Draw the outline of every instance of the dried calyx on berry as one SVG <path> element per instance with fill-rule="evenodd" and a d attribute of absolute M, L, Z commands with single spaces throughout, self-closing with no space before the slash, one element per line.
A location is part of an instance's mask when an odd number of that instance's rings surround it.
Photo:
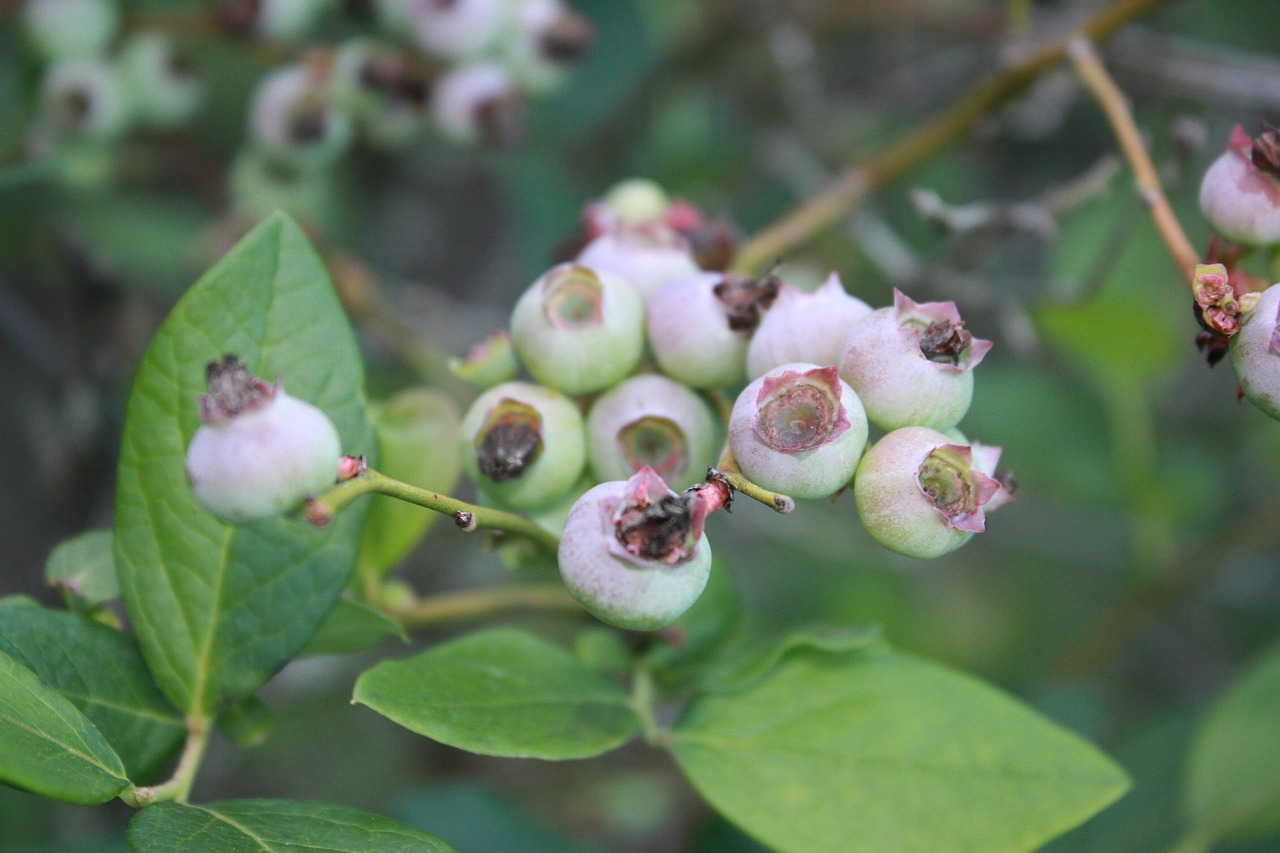
<path fill-rule="evenodd" d="M 890 432 L 869 449 L 859 465 L 854 480 L 854 492 L 860 518 L 868 533 L 884 547 L 907 556 L 924 559 L 941 556 L 967 543 L 974 533 L 985 530 L 985 513 L 1012 500 L 1013 478 L 997 476 L 995 469 L 1001 452 L 999 447 L 955 444 L 939 431 L 922 427 L 908 427 Z"/>
<path fill-rule="evenodd" d="M 802 498 L 817 498 L 831 495 L 845 487 L 853 475 L 867 440 L 868 426 L 863 406 L 855 392 L 839 378 L 835 367 L 798 363 L 777 367 L 749 384 L 737 398 L 729 424 L 729 444 L 744 475 L 766 489 Z"/>
<path fill-rule="evenodd" d="M 887 431 L 914 424 L 943 430 L 958 423 L 970 406 L 973 389 L 972 369 L 978 365 L 992 345 L 990 341 L 974 338 L 966 329 L 954 302 L 917 303 L 895 289 L 894 306 L 875 310 L 849 330 L 839 366 L 841 376 L 858 392 L 871 423 Z"/>
<path fill-rule="evenodd" d="M 614 626 L 636 630 L 655 630 L 670 624 L 692 605 L 705 587 L 711 569 L 711 551 L 702 530 L 708 513 L 728 504 L 729 487 L 718 479 L 679 493 L 673 492 L 653 470 L 645 467 L 625 481 L 610 481 L 593 487 L 575 503 L 567 518 L 558 554 L 561 575 L 571 595 L 598 618 Z"/>
<path fill-rule="evenodd" d="M 462 420 L 461 428 L 463 461 L 468 474 L 487 497 L 511 508 L 530 509 L 545 505 L 557 499 L 574 484 L 582 472 L 585 462 L 585 443 L 582 418 L 572 400 L 549 388 L 522 382 L 508 382 L 496 386 L 478 397 Z"/>
<path fill-rule="evenodd" d="M 665 286 L 652 296 L 646 311 L 648 337 L 655 358 L 664 373 L 693 388 L 720 388 L 738 383 L 744 378 L 746 355 L 750 337 L 777 296 L 782 282 L 771 271 L 760 278 L 707 272 Z"/>
<path fill-rule="evenodd" d="M 1230 341 L 1239 331 L 1244 314 L 1250 310 L 1260 297 L 1256 292 L 1248 292 L 1238 295 L 1229 279 L 1227 268 L 1222 264 L 1198 264 L 1195 271 L 1193 287 L 1193 305 L 1194 315 L 1202 330 L 1196 335 L 1196 346 L 1205 354 L 1209 365 L 1214 365 L 1227 353 Z"/>
<path fill-rule="evenodd" d="M 1199 199 L 1202 212 L 1216 231 L 1229 239 L 1255 246 L 1267 246 L 1280 242 L 1280 132 L 1264 123 L 1262 134 L 1254 140 L 1238 124 L 1234 129 L 1227 149 L 1208 169 L 1201 184 Z"/>
<path fill-rule="evenodd" d="M 191 440 L 186 459 L 186 474 L 198 502 L 224 521 L 243 522 L 267 518 L 291 510 L 309 496 L 333 484 L 339 471 L 340 445 L 336 428 L 319 408 L 286 394 L 278 380 L 273 386 L 251 374 L 237 356 L 229 355 L 207 366 L 208 393 L 199 399 L 202 424 Z"/>

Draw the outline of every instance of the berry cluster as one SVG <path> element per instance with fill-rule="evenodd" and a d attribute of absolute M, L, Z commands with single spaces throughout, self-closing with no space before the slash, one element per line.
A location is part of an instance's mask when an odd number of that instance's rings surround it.
<path fill-rule="evenodd" d="M 1204 265 L 1197 269 L 1194 290 L 1196 316 L 1203 330 L 1196 340 L 1213 364 L 1229 351 L 1242 393 L 1270 417 L 1280 418 L 1280 284 L 1274 284 L 1261 293 L 1260 283 L 1233 266 L 1244 250 L 1259 248 L 1268 252 L 1272 262 L 1271 279 L 1280 278 L 1280 169 L 1280 131 L 1264 124 L 1262 133 L 1254 139 L 1238 124 L 1234 129 L 1226 151 L 1215 160 L 1205 175 L 1200 188 L 1200 207 L 1217 234 L 1240 245 L 1233 252 L 1223 252 L 1216 244 L 1211 253 L 1230 262 Z"/>
<path fill-rule="evenodd" d="M 647 182 L 623 184 L 586 210 L 587 231 L 597 231 L 574 260 L 551 267 L 518 298 L 507 331 L 491 335 L 455 370 L 484 388 L 460 423 L 464 467 L 486 502 L 527 516 L 559 538 L 558 564 L 567 589 L 588 610 L 611 625 L 645 631 L 668 625 L 693 604 L 707 583 L 711 558 L 704 527 L 707 516 L 728 505 L 737 490 L 789 513 L 795 499 L 836 496 L 852 484 L 858 515 L 871 537 L 890 550 L 916 558 L 936 558 L 957 548 L 984 529 L 985 513 L 1012 498 L 1012 480 L 995 476 L 1000 449 L 968 442 L 955 427 L 971 405 L 974 369 L 992 345 L 969 334 L 953 303 L 917 303 L 896 291 L 894 304 L 877 310 L 847 293 L 836 274 L 811 293 L 784 283 L 774 270 L 757 277 L 701 269 L 692 246 L 711 228 L 696 210 Z M 361 475 L 359 460 L 340 455 L 336 432 L 322 412 L 249 374 L 238 358 L 228 356 L 208 368 L 209 395 L 201 399 L 202 425 L 188 449 L 187 472 L 197 499 L 224 520 L 244 523 L 287 511 L 335 482 Z M 871 428 L 885 433 L 868 450 Z M 516 379 L 521 363 L 535 382 Z"/>
<path fill-rule="evenodd" d="M 494 504 L 527 512 L 561 536 L 559 566 L 568 589 L 588 610 L 612 625 L 648 629 L 668 624 L 696 600 L 708 577 L 709 549 L 703 527 L 706 515 L 728 503 L 734 484 L 774 498 L 774 508 L 789 509 L 793 498 L 824 498 L 853 485 L 859 516 L 872 537 L 891 550 L 918 558 L 938 557 L 962 545 L 984 526 L 984 512 L 1010 499 L 1012 484 L 994 476 L 1000 449 L 971 444 L 955 429 L 971 403 L 974 369 L 991 346 L 969 334 L 953 303 L 917 303 L 897 292 L 894 305 L 877 310 L 846 292 L 836 273 L 812 293 L 791 287 L 774 270 L 758 278 L 702 268 L 696 247 L 709 228 L 698 210 L 645 181 L 628 181 L 585 210 L 588 240 L 574 259 L 550 268 L 519 297 L 511 314 L 509 335 L 494 334 L 457 367 L 460 374 L 488 386 L 462 420 L 465 466 L 483 497 Z M 870 427 L 886 434 L 867 452 Z M 519 363 L 537 383 L 516 380 Z M 739 391 L 731 407 L 724 392 Z M 722 399 L 723 422 L 713 411 Z"/>
<path fill-rule="evenodd" d="M 519 139 L 525 97 L 551 92 L 592 41 L 592 26 L 559 0 L 379 0 L 363 9 L 374 25 L 345 22 L 340 31 L 360 30 L 339 43 L 312 42 L 312 33 L 337 4 L 331 0 L 218 0 L 199 23 L 233 38 L 268 41 L 295 58 L 269 71 L 253 92 L 248 117 L 248 141 L 230 175 L 232 196 L 251 212 L 268 212 L 305 187 L 307 177 L 330 169 L 358 139 L 378 148 L 403 148 L 434 133 L 460 143 L 514 144 Z M 113 142 L 133 127 L 169 129 L 188 122 L 199 108 L 205 86 L 192 64 L 160 29 L 144 27 L 123 38 L 118 0 L 24 0 L 23 17 L 27 39 L 45 64 L 32 147 L 73 159 L 88 180 L 109 175 Z"/>
<path fill-rule="evenodd" d="M 69 181 L 88 184 L 100 182 L 110 170 L 111 144 L 133 128 L 168 130 L 190 121 L 200 104 L 203 94 L 201 81 L 170 38 L 155 30 L 141 30 L 122 37 L 120 11 L 113 0 L 26 0 L 21 10 L 25 36 L 42 65 L 35 119 L 30 126 L 29 144 L 33 156 L 54 152 L 66 163 L 65 173 Z"/>

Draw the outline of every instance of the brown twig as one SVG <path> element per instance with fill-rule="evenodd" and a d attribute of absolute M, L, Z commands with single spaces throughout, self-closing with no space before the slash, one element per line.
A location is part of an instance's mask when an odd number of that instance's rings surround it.
<path fill-rule="evenodd" d="M 1189 284 L 1194 284 L 1196 267 L 1201 258 L 1190 242 L 1170 206 L 1162 188 L 1158 174 L 1136 126 L 1124 95 L 1107 72 L 1091 42 L 1083 36 L 1073 36 L 1068 43 L 1068 53 L 1080 78 L 1100 105 L 1113 129 L 1124 155 L 1134 172 L 1136 187 L 1139 197 L 1148 208 L 1160 235 Z"/>
<path fill-rule="evenodd" d="M 948 109 L 865 161 L 844 171 L 826 188 L 762 230 L 741 247 L 734 267 L 745 272 L 759 269 L 804 242 L 861 202 L 870 191 L 903 173 L 968 130 L 984 114 L 1031 83 L 1039 75 L 1065 58 L 1069 36 L 1064 36 L 1011 60 L 1005 67 L 978 82 Z M 1104 40 L 1124 24 L 1156 8 L 1167 0 L 1118 0 L 1089 17 L 1075 32 L 1093 41 Z"/>

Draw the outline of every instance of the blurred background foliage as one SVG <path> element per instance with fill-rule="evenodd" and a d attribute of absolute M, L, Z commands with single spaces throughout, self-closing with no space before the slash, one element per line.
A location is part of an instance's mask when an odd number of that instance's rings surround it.
<path fill-rule="evenodd" d="M 1128 769 L 1137 784 L 1121 802 L 1052 845 L 1053 851 L 1165 851 L 1186 834 L 1187 758 L 1205 714 L 1230 683 L 1280 637 L 1280 426 L 1238 399 L 1229 365 L 1210 370 L 1191 342 L 1196 329 L 1183 283 L 1137 198 L 1104 119 L 1065 67 L 1056 68 L 783 262 L 782 276 L 811 281 L 835 268 L 855 295 L 886 305 L 895 286 L 920 299 L 957 299 L 973 332 L 995 340 L 963 428 L 969 438 L 1000 445 L 1019 482 L 1019 500 L 991 518 L 987 534 L 946 558 L 924 564 L 886 554 L 860 530 L 849 495 L 780 518 L 751 505 L 712 520 L 712 533 L 741 607 L 743 632 L 773 633 L 817 621 L 879 627 L 895 645 L 989 678 L 1100 745 Z M 496 151 L 433 140 L 394 153 L 358 146 L 328 174 L 287 190 L 263 187 L 254 204 L 283 204 L 307 223 L 333 267 L 366 351 L 371 400 L 428 380 L 464 401 L 467 389 L 447 377 L 442 362 L 505 321 L 510 304 L 578 228 L 581 206 L 620 179 L 643 174 L 750 234 L 821 187 L 842 167 L 890 146 L 1027 43 L 1018 23 L 1028 17 L 1037 36 L 1059 32 L 1102 4 L 1089 0 L 869 0 L 863 3 L 750 0 L 572 0 L 597 29 L 593 49 L 557 93 L 530 104 L 522 147 Z M 110 524 L 116 444 L 132 370 L 163 313 L 241 227 L 226 175 L 244 139 L 248 98 L 256 79 L 300 49 L 174 26 L 173 34 L 207 86 L 207 101 L 184 129 L 129 135 L 113 145 L 111 175 L 83 174 L 28 147 L 40 66 L 17 26 L 19 3 L 0 1 L 0 527 L 6 554 L 2 592 L 53 599 L 40 580 L 46 555 L 66 535 Z M 323 799 L 388 813 L 454 841 L 461 851 L 760 850 L 706 809 L 662 756 L 637 745 L 604 759 L 555 765 L 469 756 L 418 738 L 346 700 L 365 659 L 316 657 L 290 665 L 262 695 L 276 720 L 263 745 L 245 751 L 217 741 L 196 788 L 200 800 L 257 795 Z M 1273 0 L 1174 0 L 1119 32 L 1102 55 L 1135 109 L 1175 210 L 1198 249 L 1210 238 L 1195 201 L 1200 177 L 1236 124 L 1280 123 L 1280 17 Z M 79 809 L 0 789 L 0 850 L 118 850 L 126 808 Z M 412 552 L 401 573 L 424 590 L 456 588 L 505 575 L 496 555 L 441 527 Z M 165 26 L 202 3 L 124 2 L 126 26 Z M 1276 850 L 1276 821 L 1217 850 Z M 333 13 L 314 38 L 333 42 L 353 26 L 350 14 Z M 522 620 L 568 642 L 577 626 L 550 616 Z M 1261 733 L 1260 752 L 1280 750 L 1280 723 Z"/>

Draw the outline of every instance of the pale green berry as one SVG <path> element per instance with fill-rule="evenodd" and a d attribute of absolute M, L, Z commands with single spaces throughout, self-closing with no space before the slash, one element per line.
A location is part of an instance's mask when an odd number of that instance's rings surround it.
<path fill-rule="evenodd" d="M 865 446 L 868 433 L 867 420 L 857 394 L 839 378 L 835 367 L 801 363 L 778 366 L 748 385 L 737 398 L 729 424 L 729 443 L 739 467 L 750 480 L 769 490 L 800 498 L 828 497 L 845 487 L 852 477 Z"/>
<path fill-rule="evenodd" d="M 572 396 L 605 389 L 632 373 L 640 360 L 644 342 L 644 311 L 639 295 L 627 282 L 614 275 L 576 264 L 563 264 L 549 270 L 524 292 L 513 309 L 509 326 L 518 357 L 536 380 Z"/>
<path fill-rule="evenodd" d="M 1280 308 L 1280 283 L 1265 290 L 1250 310 L 1245 313 L 1239 331 L 1230 339 L 1230 352 L 1231 362 L 1245 396 L 1270 417 L 1280 419 L 1280 330 L 1277 325 Z"/>
<path fill-rule="evenodd" d="M 985 509 L 992 509 L 1009 499 L 1008 490 L 992 476 L 1000 448 L 956 445 L 938 431 L 923 427 L 906 427 L 888 433 L 866 452 L 854 478 L 854 492 L 860 519 L 871 537 L 888 549 L 907 556 L 923 559 L 939 557 L 960 547 L 985 528 Z"/>
<path fill-rule="evenodd" d="M 583 471 L 586 456 L 583 420 L 577 408 L 569 398 L 550 388 L 523 382 L 507 382 L 490 389 L 476 399 L 462 420 L 461 429 L 463 463 L 468 474 L 484 494 L 496 502 L 516 509 L 532 509 L 553 502 L 572 486 Z"/>
<path fill-rule="evenodd" d="M 592 469 L 599 481 L 627 479 L 647 465 L 669 483 L 689 485 L 702 478 L 708 465 L 714 463 L 718 437 L 715 417 L 707 403 L 692 390 L 664 376 L 648 374 L 630 377 L 600 396 L 593 404 L 587 419 L 589 457 Z"/>

